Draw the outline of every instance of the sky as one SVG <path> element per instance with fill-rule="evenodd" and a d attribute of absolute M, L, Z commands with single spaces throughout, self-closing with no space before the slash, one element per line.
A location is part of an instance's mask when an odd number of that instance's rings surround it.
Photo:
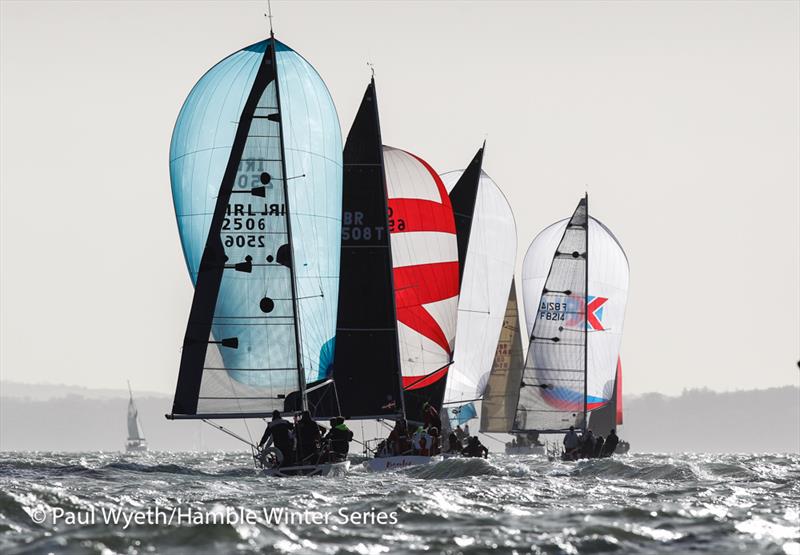
<path fill-rule="evenodd" d="M 348 131 L 374 63 L 384 143 L 418 153 L 440 172 L 463 168 L 486 138 L 485 168 L 513 205 L 519 237 L 518 272 L 527 246 L 540 229 L 570 215 L 582 194 L 589 192 L 591 213 L 611 228 L 627 252 L 632 272 L 622 349 L 625 393 L 678 393 L 687 387 L 732 390 L 798 384 L 800 286 L 800 2 L 285 2 L 273 1 L 276 35 L 317 67 L 335 101 L 344 134 Z M 0 1 L 0 377 L 5 380 L 122 388 L 128 378 L 138 390 L 173 391 L 192 290 L 181 251 L 172 204 L 168 168 L 169 140 L 181 104 L 200 75 L 223 57 L 266 36 L 266 2 L 14 2 Z"/>

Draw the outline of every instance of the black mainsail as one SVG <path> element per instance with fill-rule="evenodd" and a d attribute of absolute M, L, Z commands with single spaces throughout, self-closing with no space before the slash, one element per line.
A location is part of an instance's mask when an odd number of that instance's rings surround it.
<path fill-rule="evenodd" d="M 266 42 L 265 50 L 239 120 L 229 158 L 220 187 L 198 273 L 194 296 L 184 341 L 178 381 L 171 418 L 191 418 L 262 417 L 284 408 L 284 401 L 291 392 L 303 391 L 305 378 L 301 362 L 295 285 L 280 104 L 276 66 L 276 40 L 272 38 Z M 243 214 L 265 216 L 252 220 L 254 229 L 238 230 L 235 216 Z M 251 351 L 266 353 L 264 357 L 248 356 Z M 243 280 L 242 276 L 260 277 L 256 280 Z"/>
<path fill-rule="evenodd" d="M 376 91 L 373 77 L 367 87 L 344 147 L 342 239 L 338 314 L 333 375 L 340 406 L 340 413 L 347 418 L 402 418 L 404 414 L 401 374 L 393 280 L 391 243 L 389 233 L 387 193 Z M 315 413 L 339 414 L 330 403 L 323 403 Z M 309 402 L 314 405 L 315 392 Z"/>
<path fill-rule="evenodd" d="M 465 268 L 470 235 L 481 175 L 483 155 L 485 144 L 477 152 L 449 194 L 453 210 L 456 229 L 459 263 L 459 286 L 463 279 L 463 273 Z"/>

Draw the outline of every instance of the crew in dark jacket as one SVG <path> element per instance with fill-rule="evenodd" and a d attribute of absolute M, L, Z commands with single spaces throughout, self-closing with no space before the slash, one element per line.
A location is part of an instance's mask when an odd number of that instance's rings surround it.
<path fill-rule="evenodd" d="M 593 455 L 594 458 L 598 458 L 602 457 L 603 450 L 604 446 L 604 440 L 602 436 L 598 436 L 595 441 L 595 447 Z"/>
<path fill-rule="evenodd" d="M 423 406 L 423 427 L 426 429 L 434 427 L 441 430 L 441 418 L 437 410 L 430 403 L 426 402 Z"/>
<path fill-rule="evenodd" d="M 460 441 L 457 436 L 455 431 L 452 431 L 449 436 L 448 441 L 449 445 L 448 450 L 449 453 L 460 453 L 463 447 Z"/>
<path fill-rule="evenodd" d="M 609 457 L 613 455 L 619 442 L 619 439 L 613 428 L 609 434 L 605 441 L 603 452 L 603 457 Z"/>
<path fill-rule="evenodd" d="M 286 465 L 292 461 L 293 455 L 293 440 L 292 435 L 293 425 L 288 421 L 282 418 L 279 411 L 275 410 L 272 414 L 272 420 L 268 425 L 259 443 L 259 448 L 263 447 L 271 437 L 276 448 L 280 450 L 283 456 L 283 465 Z"/>
<path fill-rule="evenodd" d="M 581 437 L 581 456 L 584 458 L 590 458 L 594 455 L 595 439 L 592 430 L 587 430 Z"/>
<path fill-rule="evenodd" d="M 481 444 L 477 436 L 471 436 L 468 441 L 468 445 L 462 449 L 462 455 L 469 457 L 479 457 L 488 458 L 488 448 Z"/>
<path fill-rule="evenodd" d="M 314 464 L 317 462 L 313 456 L 318 454 L 323 433 L 325 429 L 316 423 L 311 417 L 309 411 L 304 411 L 296 427 L 298 436 L 299 460 L 304 464 Z"/>

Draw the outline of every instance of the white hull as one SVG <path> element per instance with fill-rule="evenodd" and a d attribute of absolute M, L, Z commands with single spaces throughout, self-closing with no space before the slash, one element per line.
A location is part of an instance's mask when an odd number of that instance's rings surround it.
<path fill-rule="evenodd" d="M 533 445 L 529 446 L 505 446 L 505 453 L 509 455 L 543 455 L 547 452 L 545 446 L 541 445 Z"/>
<path fill-rule="evenodd" d="M 377 472 L 390 470 L 394 470 L 402 468 L 439 462 L 443 460 L 442 456 L 429 456 L 407 455 L 402 456 L 378 457 L 363 462 L 363 466 L 370 471 Z"/>
<path fill-rule="evenodd" d="M 291 466 L 275 468 L 263 469 L 262 472 L 265 476 L 288 477 L 293 476 L 333 476 L 346 474 L 350 466 L 350 461 L 345 461 L 334 463 L 325 463 L 314 465 Z"/>

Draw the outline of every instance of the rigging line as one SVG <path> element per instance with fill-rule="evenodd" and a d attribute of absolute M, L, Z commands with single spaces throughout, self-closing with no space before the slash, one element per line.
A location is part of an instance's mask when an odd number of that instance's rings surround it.
<path fill-rule="evenodd" d="M 249 442 L 241 436 L 226 428 L 209 420 L 205 419 L 201 419 L 202 421 L 211 426 L 253 447 L 255 447 L 252 442 Z"/>

